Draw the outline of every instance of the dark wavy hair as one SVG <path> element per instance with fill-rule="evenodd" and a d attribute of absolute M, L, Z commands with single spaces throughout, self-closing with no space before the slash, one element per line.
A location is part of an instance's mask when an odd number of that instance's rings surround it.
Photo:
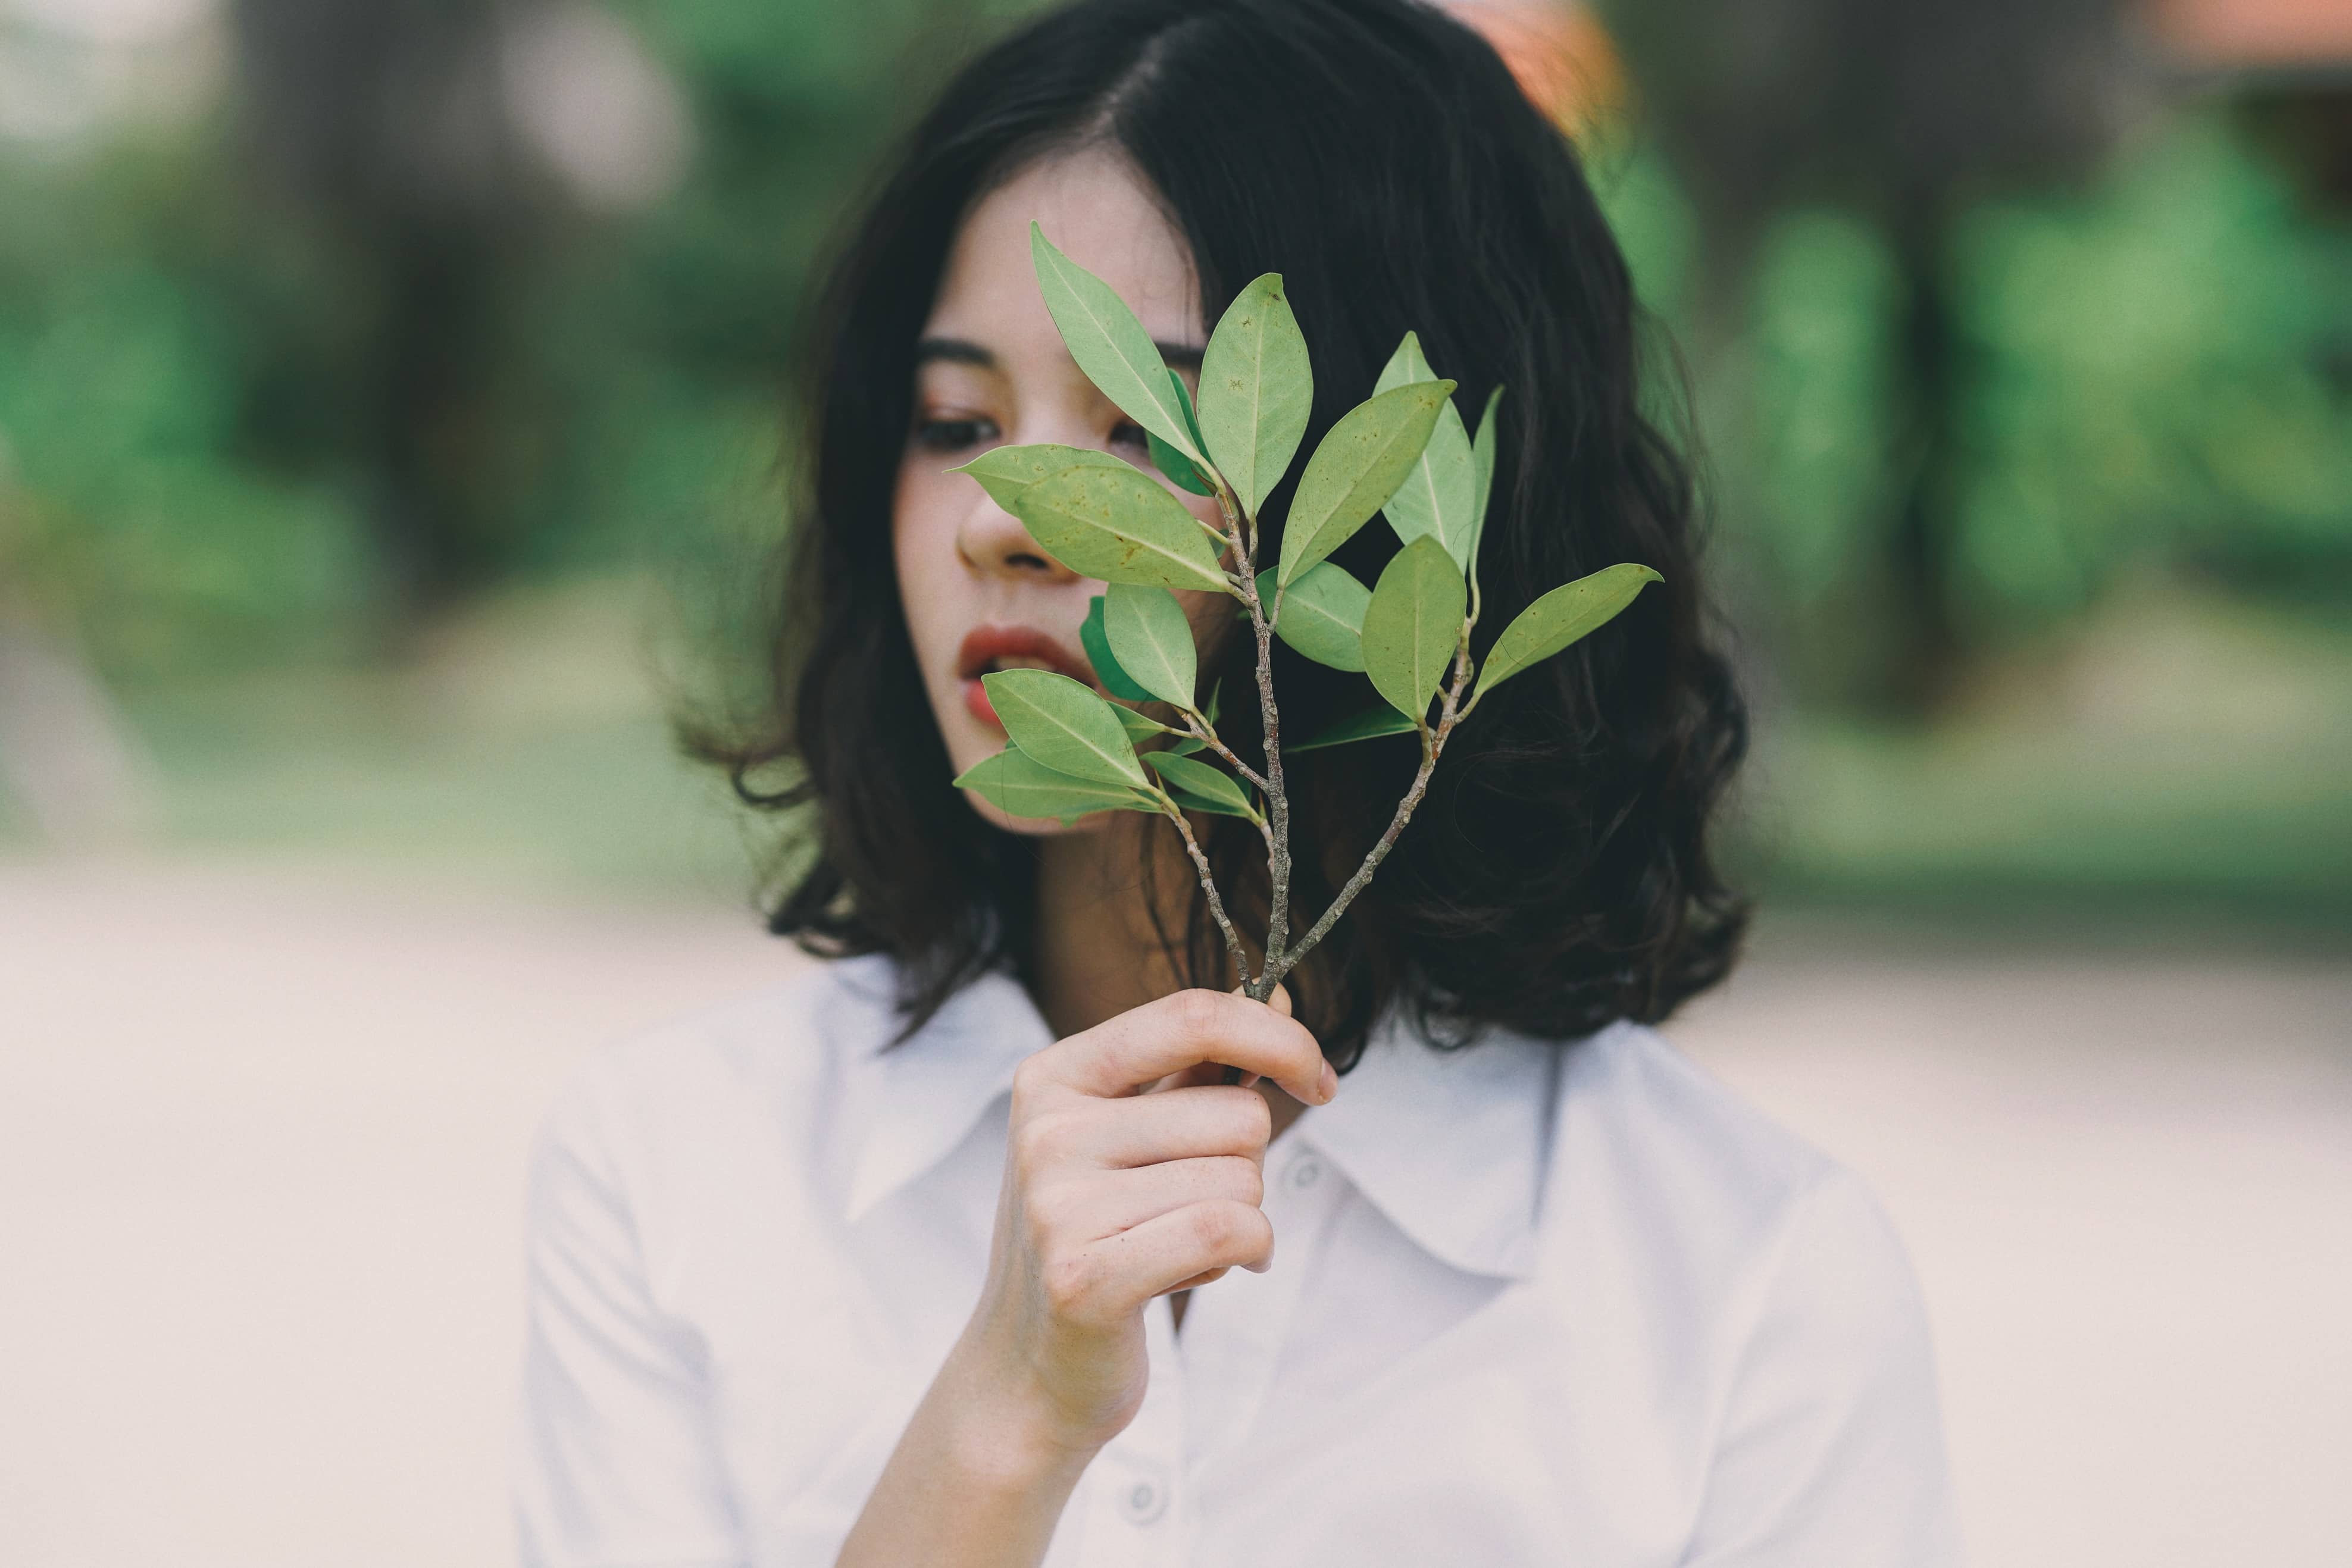
<path fill-rule="evenodd" d="M 796 530 L 774 630 L 773 696 L 761 723 L 695 744 L 758 807 L 808 807 L 803 851 L 772 908 L 771 928 L 825 955 L 885 952 L 901 960 L 910 1030 L 976 974 L 1001 967 L 1029 978 L 1034 953 L 1034 841 L 989 826 L 961 797 L 919 679 L 892 572 L 890 505 L 912 417 L 913 355 L 959 222 L 979 196 L 1037 157 L 1089 144 L 1123 152 L 1190 246 L 1208 323 L 1254 276 L 1278 270 L 1315 358 L 1316 409 L 1307 447 L 1362 397 L 1408 328 L 1473 413 L 1502 384 L 1497 468 L 1483 547 L 1477 653 L 1541 591 L 1618 560 L 1648 563 L 1664 575 L 1607 628 L 1496 690 L 1452 738 L 1425 800 L 1369 889 L 1292 978 L 1301 1013 L 1344 1068 L 1384 1007 L 1401 1003 L 1438 1046 L 1464 1043 L 1485 1023 L 1567 1040 L 1622 1018 L 1654 1022 L 1729 971 L 1748 914 L 1711 862 L 1706 830 L 1747 747 L 1746 711 L 1704 612 L 1692 475 L 1673 442 L 1645 416 L 1639 315 L 1626 266 L 1570 146 L 1477 34 L 1416 0 L 1084 0 L 1039 18 L 969 63 L 904 142 L 841 248 L 814 308 Z M 1419 759 L 1408 735 L 1286 758 L 1297 825 L 1298 925 L 1314 917 L 1385 826 Z M 1302 735 L 1374 704 L 1366 682 L 1276 649 L 1286 732 Z M 1261 847 L 1249 826 L 1217 818 L 1209 843 L 1222 884 L 1262 918 L 1268 898 Z M 1180 975 L 1229 986 L 1223 950 L 1196 888 L 1184 928 L 1160 934 Z M 1250 640 L 1234 637 L 1203 677 L 1222 677 L 1229 736 L 1255 735 Z M 1395 544 L 1381 527 L 1362 529 L 1334 559 L 1370 582 Z M 792 783 L 761 787 L 781 763 Z"/>

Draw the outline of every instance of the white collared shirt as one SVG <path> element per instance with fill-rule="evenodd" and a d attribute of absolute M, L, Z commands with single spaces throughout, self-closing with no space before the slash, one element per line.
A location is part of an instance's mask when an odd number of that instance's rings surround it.
<path fill-rule="evenodd" d="M 1270 1272 L 1235 1271 L 1193 1293 L 1179 1337 L 1164 1298 L 1146 1311 L 1151 1376 L 1140 1414 L 1089 1466 L 1058 1524 L 1046 1568 L 1578 1564 L 1586 1568 L 1941 1568 L 1958 1561 L 1927 1328 L 1901 1246 L 1856 1180 L 1748 1110 L 1645 1029 L 1622 1023 L 1567 1048 L 1502 1034 L 1442 1055 L 1391 1023 L 1328 1106 L 1308 1109 L 1268 1151 L 1265 1207 L 1277 1239 Z M 818 1568 L 832 1563 L 907 1422 L 978 1300 L 991 1238 L 1013 1066 L 1052 1038 L 1024 990 L 1003 975 L 980 979 L 895 1049 L 889 962 L 870 957 L 814 967 L 783 987 L 594 1054 L 551 1113 L 535 1155 L 529 1244 L 529 1312 L 517 1496 L 525 1561 L 550 1568 Z"/>

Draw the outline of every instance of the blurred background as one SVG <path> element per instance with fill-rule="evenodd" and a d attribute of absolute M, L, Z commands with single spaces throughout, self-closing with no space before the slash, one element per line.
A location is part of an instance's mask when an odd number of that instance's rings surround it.
<path fill-rule="evenodd" d="M 524 1145 L 552 1084 L 596 1041 L 789 968 L 747 913 L 765 837 L 669 744 L 666 714 L 742 688 L 761 563 L 780 531 L 782 387 L 803 283 L 882 146 L 953 64 L 1030 7 L 1001 0 L 0 0 L 0 1562 L 47 1564 L 496 1563 L 509 1555 L 501 1501 Z M 2352 8 L 2340 0 L 1489 0 L 1459 4 L 1578 139 L 1698 409 L 1725 602 L 1760 713 L 1736 855 L 1765 907 L 1752 965 L 1670 1031 L 1712 1067 L 1874 1181 L 1911 1241 L 1938 1326 L 1964 1512 L 1985 1565 L 2341 1564 L 2352 1547 Z"/>

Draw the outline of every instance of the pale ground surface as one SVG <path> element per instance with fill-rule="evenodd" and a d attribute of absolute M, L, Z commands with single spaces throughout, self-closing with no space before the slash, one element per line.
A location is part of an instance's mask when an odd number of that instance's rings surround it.
<path fill-rule="evenodd" d="M 729 911 L 539 904 L 320 875 L 0 865 L 0 1563 L 21 1568 L 483 1568 L 509 1560 L 502 1491 L 514 1347 L 520 1166 L 535 1117 L 569 1063 L 597 1040 L 777 977 L 793 959 Z M 1769 936 L 1749 970 L 1673 1031 L 1726 1078 L 1873 1181 L 1912 1246 L 1936 1319 L 1964 1509 L 1979 1568 L 2316 1568 L 2347 1562 L 2352 1501 L 2352 969 L 2315 959 L 2169 961 L 1882 949 L 1815 932 Z"/>

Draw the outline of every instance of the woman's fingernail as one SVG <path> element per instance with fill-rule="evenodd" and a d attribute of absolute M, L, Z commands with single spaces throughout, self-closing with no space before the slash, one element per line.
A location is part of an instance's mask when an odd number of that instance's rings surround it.
<path fill-rule="evenodd" d="M 1328 1103 L 1335 1097 L 1339 1080 L 1334 1067 L 1328 1061 L 1323 1064 L 1319 1080 L 1320 1103 Z"/>

